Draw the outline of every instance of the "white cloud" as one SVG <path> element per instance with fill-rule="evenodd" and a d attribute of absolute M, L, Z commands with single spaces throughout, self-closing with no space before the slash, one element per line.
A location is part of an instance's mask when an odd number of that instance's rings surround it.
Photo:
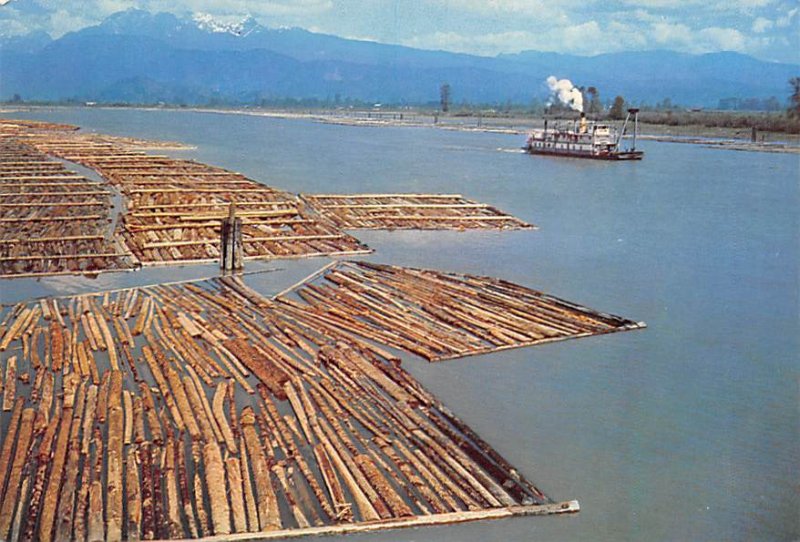
<path fill-rule="evenodd" d="M 0 10 L 0 35 L 18 34 L 33 30 L 44 30 L 56 36 L 99 22 L 112 13 L 130 8 L 137 8 L 181 14 L 203 12 L 221 20 L 238 20 L 249 14 L 268 26 L 298 26 L 336 35 L 422 47 L 488 55 L 532 49 L 580 54 L 665 48 L 694 53 L 722 50 L 734 50 L 757 55 L 768 51 L 773 58 L 794 59 L 799 57 L 786 43 L 796 44 L 798 39 L 798 0 L 516 0 L 310 0 L 82 0 L 78 3 L 59 0 L 0 0 L 5 7 Z"/>
<path fill-rule="evenodd" d="M 652 35 L 653 39 L 660 45 L 675 44 L 685 45 L 691 42 L 693 37 L 692 31 L 686 24 L 676 23 L 659 22 L 651 25 Z"/>
<path fill-rule="evenodd" d="M 543 31 L 525 31 L 521 30 L 496 33 L 474 34 L 465 34 L 454 32 L 437 32 L 408 39 L 402 44 L 414 47 L 440 49 L 457 52 L 470 52 L 490 56 L 502 53 L 512 53 L 528 50 L 535 50 L 590 55 L 632 49 L 641 49 L 646 47 L 646 39 L 635 27 L 619 22 L 610 23 L 606 29 L 594 20 L 582 24 L 549 27 Z"/>
<path fill-rule="evenodd" d="M 752 27 L 752 31 L 756 33 L 762 33 L 770 29 L 774 26 L 774 22 L 770 20 L 763 17 L 757 17 L 753 22 Z"/>
<path fill-rule="evenodd" d="M 91 19 L 78 14 L 72 13 L 66 10 L 61 9 L 51 13 L 49 17 L 50 21 L 50 32 L 55 36 L 59 36 L 74 29 L 89 26 L 95 22 Z"/>
<path fill-rule="evenodd" d="M 541 16 L 546 13 L 551 14 L 556 12 L 563 13 L 570 10 L 578 5 L 585 5 L 585 2 L 578 2 L 574 0 L 563 0 L 559 2 L 554 2 L 542 0 L 427 0 L 433 3 L 442 4 L 451 9 L 479 13 L 484 15 L 508 13 L 518 15 Z"/>
<path fill-rule="evenodd" d="M 780 28 L 785 28 L 789 27 L 794 24 L 800 9 L 795 8 L 788 11 L 784 16 L 780 17 L 776 20 L 775 25 Z M 795 29 L 795 36 L 797 32 L 797 29 Z"/>
<path fill-rule="evenodd" d="M 715 27 L 709 27 L 700 30 L 698 34 L 700 38 L 700 47 L 704 47 L 710 51 L 716 50 L 735 51 L 746 51 L 747 39 L 738 29 Z"/>

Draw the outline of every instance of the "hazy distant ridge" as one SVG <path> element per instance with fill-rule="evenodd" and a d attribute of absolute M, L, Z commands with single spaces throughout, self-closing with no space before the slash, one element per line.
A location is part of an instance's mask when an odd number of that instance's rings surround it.
<path fill-rule="evenodd" d="M 666 51 L 616 53 L 587 57 L 530 51 L 517 54 L 483 57 L 345 39 L 298 29 L 275 29 L 263 27 L 251 18 L 234 25 L 223 25 L 209 19 L 179 18 L 170 14 L 131 10 L 113 15 L 100 24 L 53 40 L 42 32 L 0 42 L 0 99 L 8 99 L 17 93 L 27 100 L 61 100 L 73 98 L 83 101 L 205 103 L 213 99 L 250 102 L 280 98 L 357 99 L 371 102 L 404 103 L 436 102 L 441 83 L 451 84 L 454 102 L 525 103 L 548 96 L 544 80 L 550 74 L 569 78 L 577 85 L 596 86 L 605 100 L 619 93 L 631 100 L 655 103 L 667 97 L 678 104 L 715 107 L 721 98 L 777 97 L 783 103 L 788 93 L 787 79 L 800 73 L 800 66 L 766 62 L 736 53 L 692 55 Z"/>

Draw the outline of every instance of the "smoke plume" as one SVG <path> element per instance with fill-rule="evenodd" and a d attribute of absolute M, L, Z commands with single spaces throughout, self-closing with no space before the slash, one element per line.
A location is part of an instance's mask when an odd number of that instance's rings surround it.
<path fill-rule="evenodd" d="M 549 76 L 546 80 L 548 86 L 561 103 L 576 111 L 583 112 L 583 96 L 580 90 L 572 84 L 571 80 L 565 79 L 558 79 L 554 76 Z"/>

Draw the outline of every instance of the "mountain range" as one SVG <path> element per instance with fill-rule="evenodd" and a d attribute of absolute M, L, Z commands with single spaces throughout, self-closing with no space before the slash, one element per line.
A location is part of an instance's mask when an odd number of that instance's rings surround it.
<path fill-rule="evenodd" d="M 172 14 L 130 10 L 112 15 L 99 24 L 54 39 L 42 32 L 0 40 L 0 99 L 7 100 L 16 94 L 27 100 L 70 100 L 103 102 L 204 104 L 213 101 L 248 103 L 288 98 L 349 99 L 371 102 L 419 104 L 438 102 L 440 85 L 449 83 L 454 103 L 528 103 L 549 98 L 545 79 L 550 75 L 569 79 L 577 85 L 596 87 L 605 102 L 620 94 L 630 102 L 653 104 L 665 98 L 686 106 L 716 106 L 720 99 L 776 96 L 782 103 L 789 92 L 788 78 L 800 75 L 800 66 L 762 61 L 746 55 L 729 52 L 695 55 L 666 51 L 609 53 L 590 57 L 532 51 L 488 57 L 428 50 L 342 38 L 295 28 L 267 28 L 251 17 L 229 25 L 202 15 L 179 17 Z"/>

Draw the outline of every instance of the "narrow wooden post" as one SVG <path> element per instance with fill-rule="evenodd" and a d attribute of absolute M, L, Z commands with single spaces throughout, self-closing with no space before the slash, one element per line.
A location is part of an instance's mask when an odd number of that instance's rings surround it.
<path fill-rule="evenodd" d="M 235 204 L 231 203 L 229 209 L 229 214 L 227 218 L 223 219 L 221 231 L 221 256 L 220 267 L 225 271 L 243 270 L 242 218 L 236 218 Z"/>

